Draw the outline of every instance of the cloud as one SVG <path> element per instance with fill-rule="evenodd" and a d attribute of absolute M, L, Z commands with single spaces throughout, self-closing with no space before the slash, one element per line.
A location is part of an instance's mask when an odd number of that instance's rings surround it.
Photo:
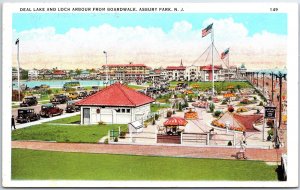
<path fill-rule="evenodd" d="M 201 30 L 193 28 L 192 24 L 184 20 L 179 22 L 175 22 L 172 29 L 168 32 L 163 31 L 160 27 L 150 27 L 146 28 L 138 26 L 134 27 L 122 27 L 118 28 L 108 24 L 104 24 L 96 27 L 92 27 L 87 30 L 80 28 L 72 28 L 64 34 L 57 34 L 54 27 L 49 27 L 24 31 L 17 33 L 14 29 L 12 42 L 13 44 L 16 38 L 20 38 L 20 55 L 21 65 L 25 68 L 48 68 L 57 67 L 66 69 L 69 68 L 95 68 L 99 67 L 105 63 L 104 50 L 108 52 L 108 63 L 113 63 L 124 64 L 129 62 L 138 63 L 144 63 L 152 67 L 172 65 L 179 65 L 181 58 L 186 65 L 190 65 L 201 55 L 211 42 L 210 35 L 204 38 L 201 35 Z M 274 64 L 282 68 L 286 60 L 286 36 L 275 34 L 265 31 L 249 36 L 247 28 L 241 23 L 235 22 L 232 18 L 218 19 L 209 18 L 203 22 L 203 28 L 209 24 L 214 22 L 214 42 L 220 54 L 226 47 L 230 47 L 230 63 L 238 65 L 244 63 L 249 67 L 271 68 Z M 13 62 L 16 66 L 16 49 L 14 45 L 13 50 Z M 202 58 L 194 64 L 201 65 L 205 64 Z"/>

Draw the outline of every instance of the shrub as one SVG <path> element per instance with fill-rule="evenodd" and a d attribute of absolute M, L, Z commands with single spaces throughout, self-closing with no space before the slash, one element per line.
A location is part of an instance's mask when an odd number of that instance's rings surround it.
<path fill-rule="evenodd" d="M 232 142 L 230 140 L 228 143 L 228 146 L 232 146 Z"/>
<path fill-rule="evenodd" d="M 100 121 L 99 120 L 98 125 L 104 125 L 106 124 L 102 121 Z"/>
<path fill-rule="evenodd" d="M 192 95 L 189 95 L 188 97 L 188 101 L 191 102 L 192 102 Z"/>
<path fill-rule="evenodd" d="M 224 99 L 221 104 L 222 105 L 226 105 L 228 101 L 227 99 Z"/>
<path fill-rule="evenodd" d="M 234 111 L 234 107 L 231 105 L 228 107 L 228 111 L 232 113 Z"/>
<path fill-rule="evenodd" d="M 19 99 L 18 90 L 13 90 L 12 95 L 12 101 L 19 101 Z M 22 98 L 23 99 L 25 95 L 21 92 L 20 93 L 20 99 L 22 102 Z"/>
<path fill-rule="evenodd" d="M 167 118 L 171 117 L 172 115 L 172 111 L 168 111 L 167 114 Z"/>
<path fill-rule="evenodd" d="M 263 106 L 263 102 L 261 100 L 258 106 Z"/>
<path fill-rule="evenodd" d="M 257 97 L 255 96 L 252 98 L 255 100 L 257 100 Z"/>
<path fill-rule="evenodd" d="M 122 131 L 121 130 L 119 138 L 125 138 L 126 134 L 126 132 Z"/>
<path fill-rule="evenodd" d="M 108 144 L 109 142 L 107 137 L 104 142 L 104 144 Z"/>
<path fill-rule="evenodd" d="M 155 114 L 155 120 L 158 120 L 159 116 L 158 114 Z"/>
<path fill-rule="evenodd" d="M 177 107 L 179 107 L 179 111 L 182 111 L 182 106 L 181 102 L 179 102 L 179 106 Z"/>
<path fill-rule="evenodd" d="M 185 108 L 189 106 L 187 101 L 185 101 L 183 107 Z"/>
<path fill-rule="evenodd" d="M 114 142 L 118 142 L 118 137 L 115 137 L 114 140 Z"/>
<path fill-rule="evenodd" d="M 214 103 L 211 103 L 209 106 L 210 112 L 212 113 L 214 111 L 215 107 Z"/>
<path fill-rule="evenodd" d="M 217 117 L 219 117 L 222 112 L 218 110 L 214 112 L 214 116 Z"/>
<path fill-rule="evenodd" d="M 274 134 L 273 135 L 273 130 L 271 128 L 269 131 L 268 129 L 268 134 L 269 136 L 273 136 Z"/>
<path fill-rule="evenodd" d="M 212 98 L 210 95 L 208 99 L 209 100 L 210 100 L 211 102 Z"/>

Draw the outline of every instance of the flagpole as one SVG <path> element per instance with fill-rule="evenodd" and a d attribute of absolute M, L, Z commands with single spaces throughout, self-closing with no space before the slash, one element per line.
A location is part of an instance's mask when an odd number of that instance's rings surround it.
<path fill-rule="evenodd" d="M 21 89 L 20 88 L 20 69 L 19 54 L 19 39 L 17 39 L 17 54 L 18 68 L 18 97 L 19 103 L 21 101 L 20 98 L 21 97 L 20 94 Z"/>
<path fill-rule="evenodd" d="M 214 67 L 213 56 L 214 42 L 214 34 L 213 36 L 214 31 L 212 27 L 211 37 L 212 45 L 212 96 L 214 96 Z"/>

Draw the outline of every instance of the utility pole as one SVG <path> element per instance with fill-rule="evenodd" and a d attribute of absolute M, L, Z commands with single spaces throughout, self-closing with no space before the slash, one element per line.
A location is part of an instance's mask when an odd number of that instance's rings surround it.
<path fill-rule="evenodd" d="M 19 54 L 19 38 L 18 38 L 15 43 L 17 46 L 17 55 L 18 69 L 17 68 L 18 74 L 18 97 L 19 103 L 21 100 L 20 101 L 21 97 L 20 99 L 21 95 L 20 78 L 20 69 Z"/>
<path fill-rule="evenodd" d="M 106 64 L 105 69 L 106 67 L 105 71 L 106 69 L 106 76 L 105 87 L 109 86 L 108 85 L 108 72 L 107 59 L 107 52 L 105 51 L 102 52 L 105 54 L 106 60 Z"/>

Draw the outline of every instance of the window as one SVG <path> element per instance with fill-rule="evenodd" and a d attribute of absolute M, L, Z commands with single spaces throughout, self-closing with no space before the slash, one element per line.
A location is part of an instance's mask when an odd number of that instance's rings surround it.
<path fill-rule="evenodd" d="M 125 109 L 122 109 L 122 113 L 125 113 Z"/>
<path fill-rule="evenodd" d="M 130 109 L 126 109 L 126 113 L 130 113 Z"/>
<path fill-rule="evenodd" d="M 116 109 L 116 112 L 119 113 L 120 113 L 120 109 Z"/>

